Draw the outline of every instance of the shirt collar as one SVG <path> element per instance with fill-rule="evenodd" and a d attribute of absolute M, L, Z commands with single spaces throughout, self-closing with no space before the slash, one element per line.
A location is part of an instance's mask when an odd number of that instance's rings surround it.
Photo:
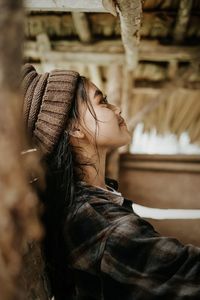
<path fill-rule="evenodd" d="M 107 190 L 100 187 L 94 186 L 82 181 L 77 182 L 77 185 L 80 187 L 85 188 L 83 189 L 89 191 L 89 193 L 95 194 L 97 197 L 106 196 L 106 198 L 114 203 L 119 205 L 123 205 L 124 199 L 121 193 L 117 192 L 118 184 L 116 180 L 106 178 L 106 184 L 113 190 Z M 115 186 L 116 188 L 113 187 Z"/>

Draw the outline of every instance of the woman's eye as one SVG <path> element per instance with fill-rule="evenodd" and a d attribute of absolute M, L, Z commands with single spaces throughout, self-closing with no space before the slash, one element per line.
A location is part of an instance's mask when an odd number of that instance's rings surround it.
<path fill-rule="evenodd" d="M 101 103 L 106 104 L 108 104 L 107 96 L 106 96 L 102 98 Z"/>

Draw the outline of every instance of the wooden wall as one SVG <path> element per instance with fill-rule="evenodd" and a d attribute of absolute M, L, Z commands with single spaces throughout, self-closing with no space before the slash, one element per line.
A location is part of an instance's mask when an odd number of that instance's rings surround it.
<path fill-rule="evenodd" d="M 142 205 L 155 208 L 192 209 L 200 209 L 200 156 L 195 155 L 191 156 L 185 155 L 144 155 L 122 154 L 120 160 L 120 177 L 119 175 L 120 190 L 124 196 L 136 203 Z M 176 237 L 184 243 L 191 243 L 200 246 L 200 219 L 192 220 L 191 219 L 183 220 L 159 220 L 147 219 L 161 235 Z"/>

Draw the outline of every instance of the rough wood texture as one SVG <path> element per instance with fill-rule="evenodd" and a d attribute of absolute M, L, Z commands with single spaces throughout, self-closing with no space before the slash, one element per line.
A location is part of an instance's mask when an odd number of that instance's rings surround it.
<path fill-rule="evenodd" d="M 139 42 L 140 34 L 141 19 L 142 9 L 142 5 L 141 0 L 117 0 L 116 2 L 120 19 L 121 31 L 122 40 L 124 45 L 126 56 L 127 68 L 131 69 L 129 70 L 133 70 L 136 68 L 138 61 L 138 51 L 137 47 Z"/>

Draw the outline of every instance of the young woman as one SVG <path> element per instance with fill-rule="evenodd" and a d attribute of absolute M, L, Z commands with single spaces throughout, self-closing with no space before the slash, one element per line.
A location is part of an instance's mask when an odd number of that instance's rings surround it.
<path fill-rule="evenodd" d="M 132 202 L 124 198 L 117 190 L 117 182 L 105 178 L 105 165 L 106 155 L 109 149 L 128 144 L 130 140 L 130 135 L 119 108 L 111 104 L 97 87 L 87 79 L 81 76 L 77 72 L 56 70 L 39 76 L 32 65 L 25 65 L 23 69 L 24 104 L 24 121 L 36 145 L 41 149 L 46 166 L 47 186 L 41 197 L 44 202 L 46 210 L 44 218 L 46 229 L 45 249 L 47 270 L 55 299 L 95 300 L 122 299 L 126 300 L 163 299 L 200 299 L 200 249 L 191 245 L 185 246 L 175 239 L 160 236 L 149 223 L 134 213 L 131 206 Z"/>

